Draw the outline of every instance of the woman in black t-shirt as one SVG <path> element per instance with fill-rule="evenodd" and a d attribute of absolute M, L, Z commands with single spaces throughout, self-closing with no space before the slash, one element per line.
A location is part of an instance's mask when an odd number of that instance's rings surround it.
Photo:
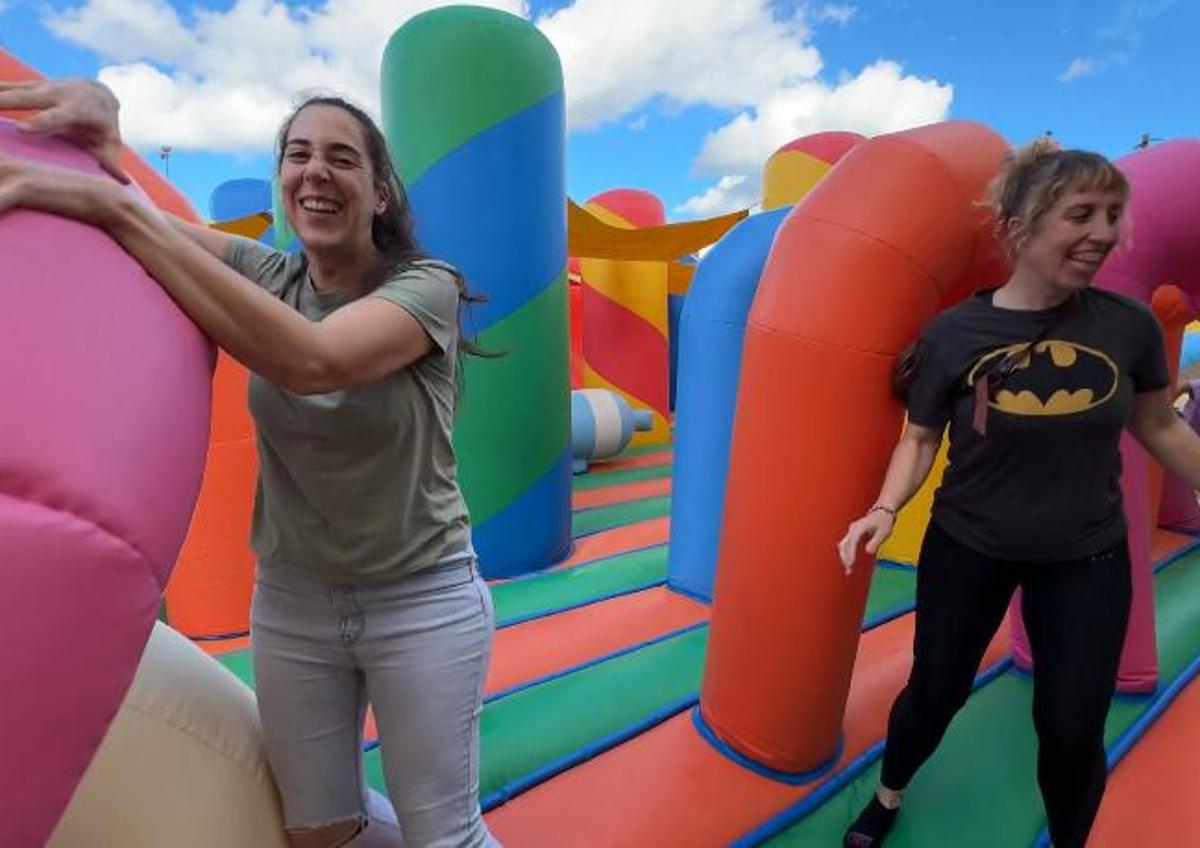
<path fill-rule="evenodd" d="M 978 666 L 1017 586 L 1023 588 L 1023 612 L 1034 656 L 1034 721 L 1039 739 L 1038 774 L 1054 846 L 1083 846 L 1101 801 L 1107 776 L 1103 731 L 1124 639 L 1131 597 L 1130 568 L 1120 488 L 1119 437 L 1126 426 L 1156 459 L 1200 488 L 1200 440 L 1172 413 L 1167 396 L 1168 377 L 1159 325 L 1147 308 L 1129 298 L 1091 288 L 1092 279 L 1117 241 L 1128 189 L 1124 176 L 1104 157 L 1039 141 L 1008 156 L 989 196 L 1014 268 L 1004 285 L 979 293 L 933 319 L 914 348 L 906 430 L 893 455 L 875 506 L 851 524 L 838 549 L 843 563 L 850 570 L 860 543 L 873 555 L 892 531 L 897 513 L 928 476 L 944 430 L 949 423 L 950 463 L 936 499 L 919 559 L 914 660 L 909 682 L 892 707 L 879 788 L 844 838 L 848 848 L 876 848 L 893 826 L 904 788 L 932 752 L 970 692 Z"/>

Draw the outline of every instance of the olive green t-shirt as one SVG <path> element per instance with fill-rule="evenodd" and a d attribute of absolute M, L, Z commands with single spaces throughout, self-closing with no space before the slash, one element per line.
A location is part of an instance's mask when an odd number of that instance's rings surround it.
<path fill-rule="evenodd" d="M 378 581 L 398 578 L 470 549 L 470 530 L 466 506 L 456 481 L 456 462 L 451 440 L 457 388 L 458 290 L 455 271 L 443 263 L 418 261 L 390 277 L 366 297 L 379 297 L 408 312 L 423 326 L 433 345 L 430 353 L 409 366 L 365 385 L 306 396 L 294 394 L 253 373 L 249 387 L 249 408 L 256 424 L 259 471 L 250 542 L 261 567 L 298 570 L 330 582 Z M 236 239 L 225 258 L 228 264 L 310 320 L 319 321 L 350 301 L 342 296 L 320 294 L 314 289 L 303 254 L 286 254 L 245 239 Z"/>

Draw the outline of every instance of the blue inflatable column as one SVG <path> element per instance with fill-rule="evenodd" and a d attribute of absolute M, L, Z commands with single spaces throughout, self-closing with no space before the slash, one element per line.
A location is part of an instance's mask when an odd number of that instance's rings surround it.
<path fill-rule="evenodd" d="M 792 207 L 784 207 L 746 219 L 726 234 L 701 261 L 687 295 L 680 317 L 673 490 L 669 558 L 669 586 L 686 594 L 711 602 L 716 566 L 745 325 L 776 231 Z"/>

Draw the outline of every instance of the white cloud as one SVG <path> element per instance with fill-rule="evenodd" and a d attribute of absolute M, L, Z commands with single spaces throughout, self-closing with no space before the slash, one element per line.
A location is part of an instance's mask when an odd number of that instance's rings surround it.
<path fill-rule="evenodd" d="M 752 109 L 743 111 L 727 124 L 707 135 L 695 165 L 699 173 L 722 175 L 722 182 L 732 173 L 747 177 L 723 208 L 712 195 L 691 199 L 709 206 L 717 213 L 745 207 L 744 198 L 751 195 L 758 200 L 765 161 L 781 146 L 801 136 L 829 130 L 854 131 L 866 136 L 893 132 L 945 119 L 953 96 L 952 86 L 903 74 L 897 63 L 880 59 L 853 77 L 845 77 L 834 87 L 817 79 L 780 87 Z"/>
<path fill-rule="evenodd" d="M 844 23 L 854 15 L 855 7 L 844 4 L 807 4 L 785 17 L 767 0 L 675 0 L 622 4 L 618 15 L 613 0 L 579 0 L 537 22 L 562 55 L 568 95 L 568 125 L 584 130 L 623 116 L 660 98 L 667 106 L 701 104 L 736 113 L 728 124 L 706 137 L 695 171 L 725 179 L 676 209 L 700 215 L 700 210 L 725 211 L 757 202 L 762 168 L 771 152 L 798 136 L 827 129 L 850 130 L 869 135 L 901 129 L 945 118 L 953 92 L 950 86 L 905 75 L 896 63 L 880 61 L 833 86 L 820 80 L 823 63 L 808 24 L 828 21 Z"/>
<path fill-rule="evenodd" d="M 728 113 L 731 120 L 705 138 L 694 171 L 721 181 L 680 207 L 693 211 L 756 196 L 765 158 L 780 145 L 800 135 L 827 129 L 845 129 L 871 135 L 944 118 L 953 92 L 950 86 L 904 74 L 898 65 L 883 60 L 833 83 L 822 78 L 822 56 L 813 41 L 810 23 L 849 21 L 856 9 L 849 4 L 805 2 L 786 13 L 769 0 L 576 0 L 534 21 L 557 47 L 565 71 L 568 127 L 578 132 L 620 120 L 635 132 L 661 113 L 699 104 Z M 448 0 L 305 0 L 306 5 L 287 5 L 281 0 L 233 0 L 228 8 L 176 12 L 170 0 L 75 0 L 74 5 L 47 13 L 46 22 L 60 37 L 95 51 L 110 63 L 99 74 L 122 98 L 122 132 L 136 146 L 235 152 L 268 150 L 274 129 L 300 90 L 331 87 L 377 112 L 381 53 L 389 36 L 408 19 Z M 473 0 L 527 17 L 527 0 Z"/>
<path fill-rule="evenodd" d="M 191 52 L 191 41 L 187 30 L 172 7 L 158 0 L 93 0 L 82 6 L 68 8 L 59 13 L 50 13 L 47 23 L 52 32 L 64 39 L 95 49 L 107 58 L 122 61 L 142 59 L 159 62 L 173 62 Z"/>
<path fill-rule="evenodd" d="M 117 92 L 124 105 L 121 112 L 122 133 L 131 144 L 146 147 L 168 144 L 178 149 L 202 149 L 235 152 L 259 150 L 269 147 L 277 127 L 292 103 L 289 95 L 268 85 L 224 87 L 189 76 L 169 76 L 144 62 L 105 68 L 99 75 L 100 80 Z"/>
<path fill-rule="evenodd" d="M 718 182 L 701 194 L 691 198 L 675 208 L 675 212 L 694 217 L 711 217 L 727 212 L 752 207 L 761 200 L 761 184 L 752 181 L 744 174 L 724 175 Z"/>
<path fill-rule="evenodd" d="M 1058 77 L 1059 81 L 1064 83 L 1093 73 L 1098 69 L 1093 59 L 1081 58 L 1075 58 L 1068 66 Z"/>
<path fill-rule="evenodd" d="M 337 88 L 370 107 L 378 100 L 380 58 L 388 36 L 414 14 L 448 3 L 437 0 L 319 0 L 291 8 L 276 0 L 237 0 L 226 10 L 200 10 L 183 19 L 166 0 L 88 0 L 47 15 L 46 24 L 60 37 L 93 50 L 112 63 L 101 76 L 115 85 L 124 105 L 124 128 L 131 142 L 222 150 L 240 150 L 254 137 L 264 147 L 268 138 L 233 126 L 266 126 L 278 120 L 296 90 L 316 86 Z M 813 77 L 820 69 L 820 54 L 811 46 L 803 12 L 777 18 L 767 0 L 657 0 L 651 3 L 578 0 L 535 21 L 557 47 L 564 67 L 570 128 L 591 128 L 626 116 L 652 101 L 674 106 L 702 104 L 735 110 L 758 101 L 787 80 Z M 215 122 L 213 103 L 253 102 L 260 97 L 252 113 L 228 112 Z M 482 0 L 486 4 L 525 16 L 525 0 Z M 144 115 L 150 106 L 170 109 L 170 118 Z M 161 138 L 165 124 L 181 128 L 170 139 Z"/>
<path fill-rule="evenodd" d="M 723 109 L 735 109 L 758 101 L 787 80 L 811 77 L 822 67 L 818 51 L 807 43 L 810 33 L 800 12 L 779 19 L 767 0 L 661 0 L 619 3 L 608 0 L 577 0 L 572 4 L 537 20 L 539 26 L 555 45 L 562 59 L 568 100 L 568 125 L 574 129 L 587 129 L 624 116 L 657 97 L 669 105 L 703 104 Z"/>
<path fill-rule="evenodd" d="M 99 78 L 115 90 L 122 102 L 122 131 L 130 143 L 146 148 L 168 143 L 178 148 L 233 152 L 264 150 L 270 146 L 275 128 L 300 91 L 315 88 L 335 89 L 378 115 L 380 61 L 388 37 L 413 15 L 448 3 L 435 0 L 315 0 L 314 5 L 290 7 L 276 0 L 237 0 L 227 10 L 196 10 L 190 20 L 181 19 L 166 0 L 86 0 L 82 4 L 49 14 L 45 22 L 56 34 L 113 62 L 101 70 Z M 472 0 L 518 14 L 526 14 L 525 0 Z"/>
<path fill-rule="evenodd" d="M 841 24 L 847 24 L 857 11 L 856 7 L 846 4 L 831 4 L 827 3 L 819 7 L 814 7 L 810 14 L 814 22 L 831 22 Z"/>

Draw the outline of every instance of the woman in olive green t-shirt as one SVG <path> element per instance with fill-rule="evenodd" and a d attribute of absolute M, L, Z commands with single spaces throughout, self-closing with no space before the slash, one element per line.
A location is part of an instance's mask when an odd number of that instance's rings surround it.
<path fill-rule="evenodd" d="M 289 842 L 295 848 L 353 845 L 460 846 L 494 845 L 478 805 L 478 740 L 483 681 L 491 647 L 494 618 L 488 589 L 476 571 L 466 508 L 457 484 L 451 436 L 458 352 L 472 349 L 459 335 L 458 309 L 468 295 L 455 269 L 424 257 L 414 240 L 406 197 L 391 164 L 382 134 L 367 114 L 337 97 L 306 100 L 286 119 L 278 138 L 278 174 L 284 212 L 303 249 L 292 256 L 161 214 L 111 180 L 0 157 L 0 208 L 27 207 L 73 217 L 101 227 L 131 253 L 205 332 L 253 373 L 249 403 L 256 422 L 260 468 L 251 542 L 259 561 L 252 616 L 256 686 L 268 758 L 281 791 Z M 42 109 L 39 130 L 67 136 L 91 150 L 108 172 L 124 183 L 116 100 L 103 85 L 75 80 L 0 86 L 0 108 Z M 374 709 L 390 796 L 405 837 L 364 788 L 362 764 L 363 721 L 368 702 Z"/>

